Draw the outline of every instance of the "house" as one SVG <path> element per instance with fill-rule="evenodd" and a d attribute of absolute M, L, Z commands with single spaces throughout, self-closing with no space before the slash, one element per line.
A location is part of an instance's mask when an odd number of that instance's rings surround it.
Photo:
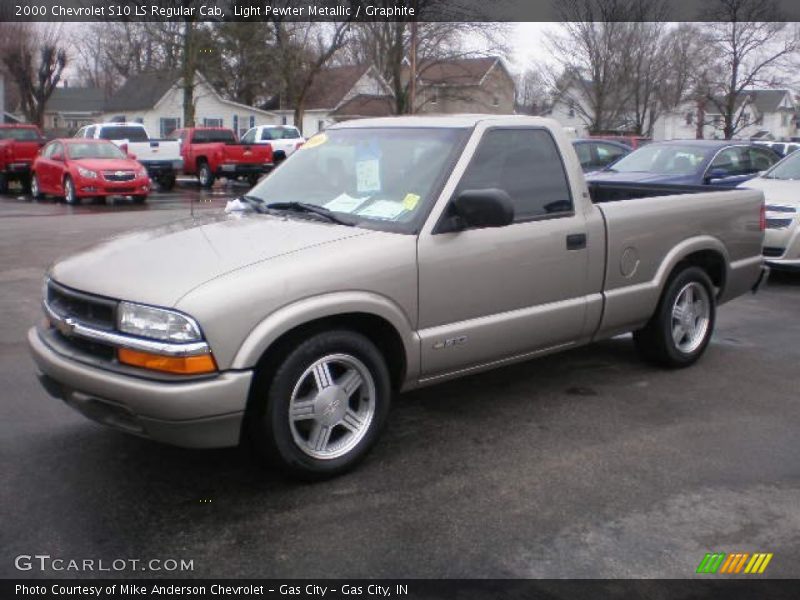
<path fill-rule="evenodd" d="M 310 88 L 307 93 L 304 104 L 304 111 L 301 128 L 304 135 L 309 136 L 323 130 L 328 126 L 339 120 L 344 120 L 342 113 L 334 114 L 347 103 L 358 96 L 391 98 L 392 90 L 373 65 L 348 65 L 327 68 L 322 70 L 316 75 Z M 294 105 L 281 105 L 274 112 L 278 115 L 282 124 L 294 124 Z M 352 105 L 346 112 L 350 112 L 357 105 Z M 372 111 L 377 105 L 373 102 L 370 107 Z M 358 102 L 365 102 L 364 98 Z"/>
<path fill-rule="evenodd" d="M 132 77 L 105 103 L 102 119 L 143 123 L 153 137 L 166 137 L 174 130 L 182 126 L 184 96 L 182 86 L 182 75 L 176 71 L 147 72 Z M 224 127 L 232 129 L 241 137 L 252 126 L 279 123 L 279 118 L 275 113 L 224 99 L 201 73 L 197 73 L 193 92 L 195 109 L 195 122 L 196 126 Z"/>
<path fill-rule="evenodd" d="M 105 90 L 98 88 L 70 87 L 66 86 L 55 88 L 45 106 L 43 127 L 46 131 L 61 132 L 65 135 L 70 135 L 85 125 L 96 122 L 103 113 L 106 97 Z"/>
<path fill-rule="evenodd" d="M 743 139 L 755 138 L 760 139 L 787 140 L 797 135 L 797 117 L 798 107 L 792 93 L 786 89 L 769 89 L 765 90 L 745 90 L 736 100 L 736 118 L 740 120 L 741 125 L 734 137 Z M 723 137 L 723 118 L 714 102 L 707 101 L 702 112 L 696 101 L 683 103 L 675 110 L 661 116 L 656 122 L 654 130 L 654 139 L 663 139 L 695 138 L 698 130 L 698 119 L 703 118 L 703 137 L 711 139 Z"/>
<path fill-rule="evenodd" d="M 416 112 L 421 114 L 430 113 L 443 113 L 447 114 L 474 113 L 514 114 L 516 84 L 500 57 L 468 57 L 449 59 L 420 64 L 417 69 Z M 408 68 L 403 72 L 406 78 L 410 77 L 410 72 Z"/>
<path fill-rule="evenodd" d="M 385 95 L 359 94 L 340 105 L 337 109 L 330 113 L 330 118 L 336 121 L 343 121 L 355 119 L 391 116 L 395 111 L 395 103 L 393 97 Z"/>

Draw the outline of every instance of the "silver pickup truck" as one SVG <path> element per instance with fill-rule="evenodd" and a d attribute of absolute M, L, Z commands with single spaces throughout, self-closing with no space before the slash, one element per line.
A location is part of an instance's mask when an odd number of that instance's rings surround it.
<path fill-rule="evenodd" d="M 45 389 L 94 420 L 140 436 L 187 447 L 222 447 L 250 440 L 265 457 L 298 477 L 315 478 L 341 473 L 363 457 L 381 432 L 394 393 L 562 350 L 629 331 L 645 359 L 669 367 L 686 367 L 702 356 L 712 334 L 717 306 L 756 287 L 765 275 L 761 254 L 764 229 L 762 192 L 751 190 L 586 184 L 577 157 L 559 125 L 547 118 L 487 116 L 413 117 L 350 121 L 313 137 L 282 166 L 235 203 L 239 209 L 124 235 L 54 264 L 46 276 L 43 322 L 29 331 L 29 343 Z"/>

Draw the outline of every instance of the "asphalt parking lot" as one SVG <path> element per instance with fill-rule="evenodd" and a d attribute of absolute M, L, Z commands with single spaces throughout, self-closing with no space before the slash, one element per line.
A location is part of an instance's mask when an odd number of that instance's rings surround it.
<path fill-rule="evenodd" d="M 315 485 L 289 482 L 257 464 L 244 450 L 193 451 L 167 447 L 99 427 L 47 395 L 37 382 L 24 340 L 26 329 L 38 319 L 42 275 L 49 262 L 115 233 L 220 209 L 237 190 L 223 187 L 207 193 L 191 188 L 153 196 L 145 207 L 124 203 L 75 207 L 5 195 L 0 202 L 0 577 L 65 575 L 16 571 L 13 558 L 21 554 L 46 554 L 67 559 L 193 559 L 194 571 L 170 575 L 197 577 L 593 577 L 692 577 L 706 551 L 775 553 L 765 576 L 787 578 L 800 576 L 800 369 L 800 276 L 774 276 L 759 295 L 740 298 L 722 308 L 710 350 L 696 367 L 676 372 L 657 370 L 638 361 L 629 338 L 615 338 L 585 348 L 410 393 L 396 400 L 386 433 L 372 454 L 353 474 Z"/>

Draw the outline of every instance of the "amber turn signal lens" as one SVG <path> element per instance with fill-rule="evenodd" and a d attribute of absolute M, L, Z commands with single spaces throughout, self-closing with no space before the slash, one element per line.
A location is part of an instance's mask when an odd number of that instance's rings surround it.
<path fill-rule="evenodd" d="M 193 356 L 179 357 L 166 356 L 137 351 L 119 347 L 117 354 L 119 362 L 125 364 L 157 371 L 179 374 L 202 374 L 214 372 L 218 369 L 211 353 Z"/>

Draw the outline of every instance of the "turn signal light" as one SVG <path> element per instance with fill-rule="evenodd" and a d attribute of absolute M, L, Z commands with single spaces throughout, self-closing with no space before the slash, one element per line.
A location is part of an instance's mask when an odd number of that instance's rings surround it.
<path fill-rule="evenodd" d="M 193 356 L 179 357 L 167 356 L 132 350 L 120 347 L 117 352 L 117 356 L 120 363 L 157 371 L 179 374 L 202 374 L 214 372 L 218 369 L 211 353 Z"/>
<path fill-rule="evenodd" d="M 760 214 L 759 225 L 760 229 L 762 232 L 766 230 L 766 211 L 765 204 L 762 202 L 760 210 Z"/>

